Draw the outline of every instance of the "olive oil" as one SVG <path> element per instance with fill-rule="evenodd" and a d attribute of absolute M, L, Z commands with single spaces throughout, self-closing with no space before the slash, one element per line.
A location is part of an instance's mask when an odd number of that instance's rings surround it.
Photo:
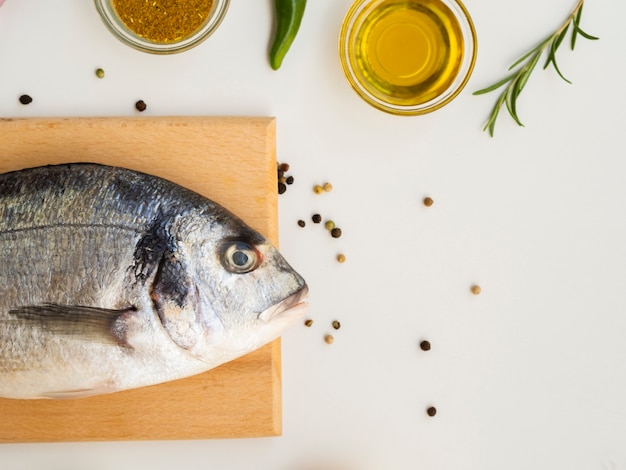
<path fill-rule="evenodd" d="M 354 49 L 349 55 L 353 58 L 351 65 L 359 80 L 375 98 L 397 106 L 411 106 L 420 105 L 438 97 L 450 87 L 459 73 L 463 62 L 464 42 L 462 29 L 454 13 L 440 0 L 381 0 L 373 3 L 373 8 L 364 8 L 354 22 L 361 25 L 352 31 L 353 38 L 347 39 Z"/>

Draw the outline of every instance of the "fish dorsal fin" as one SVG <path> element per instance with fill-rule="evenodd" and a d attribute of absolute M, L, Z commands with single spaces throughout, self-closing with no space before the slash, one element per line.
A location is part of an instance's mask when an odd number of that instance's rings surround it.
<path fill-rule="evenodd" d="M 18 306 L 8 311 L 10 315 L 31 325 L 40 327 L 43 331 L 53 334 L 75 337 L 80 339 L 102 343 L 111 343 L 127 347 L 129 346 L 125 338 L 125 330 L 120 320 L 123 316 L 136 311 L 135 307 L 130 307 L 123 309 L 107 309 L 95 307 L 44 303 L 46 304 Z"/>
<path fill-rule="evenodd" d="M 161 259 L 150 294 L 156 311 L 163 326 L 170 337 L 179 347 L 188 350 L 192 349 L 202 334 L 202 326 L 198 318 L 199 306 L 199 300 L 196 287 L 192 280 L 187 264 L 183 259 L 181 253 L 166 252 Z"/>

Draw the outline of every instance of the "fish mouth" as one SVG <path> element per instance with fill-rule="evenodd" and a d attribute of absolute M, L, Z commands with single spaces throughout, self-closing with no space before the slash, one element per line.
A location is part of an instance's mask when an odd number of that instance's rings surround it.
<path fill-rule="evenodd" d="M 308 286 L 304 285 L 303 287 L 293 294 L 259 314 L 259 319 L 263 321 L 268 322 L 277 318 L 295 320 L 301 317 L 305 313 L 308 308 Z"/>

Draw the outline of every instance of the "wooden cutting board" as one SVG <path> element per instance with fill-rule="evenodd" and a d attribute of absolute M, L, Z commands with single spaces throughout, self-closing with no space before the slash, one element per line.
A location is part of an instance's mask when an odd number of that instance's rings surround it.
<path fill-rule="evenodd" d="M 274 243 L 278 243 L 277 214 L 277 180 L 275 149 L 275 122 L 273 118 L 207 117 L 186 117 L 120 118 L 62 118 L 0 119 L 0 172 L 47 164 L 86 161 L 121 166 L 163 177 L 196 191 L 227 207 Z M 0 442 L 26 442 L 187 439 L 272 436 L 281 434 L 281 387 L 280 342 L 276 341 L 244 357 L 197 376 L 165 384 L 98 397 L 62 401 L 0 399 Z"/>

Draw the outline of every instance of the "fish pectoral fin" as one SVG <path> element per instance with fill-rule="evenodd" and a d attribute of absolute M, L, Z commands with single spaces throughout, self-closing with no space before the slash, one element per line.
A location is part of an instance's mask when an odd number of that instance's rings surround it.
<path fill-rule="evenodd" d="M 46 303 L 47 304 L 21 306 L 10 309 L 9 315 L 43 331 L 53 334 L 76 337 L 84 340 L 130 347 L 125 338 L 124 316 L 136 311 L 135 307 L 130 307 L 123 309 L 104 309 L 104 308 Z"/>
<path fill-rule="evenodd" d="M 200 339 L 203 333 L 198 315 L 199 294 L 188 269 L 187 264 L 180 254 L 167 253 L 160 261 L 153 285 L 150 294 L 153 305 L 164 328 L 174 343 L 184 349 L 191 350 Z"/>

